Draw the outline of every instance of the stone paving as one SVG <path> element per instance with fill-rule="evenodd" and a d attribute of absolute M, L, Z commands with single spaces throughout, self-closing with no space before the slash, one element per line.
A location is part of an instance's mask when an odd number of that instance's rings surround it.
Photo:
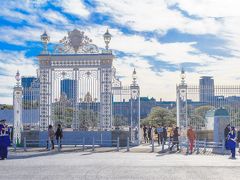
<path fill-rule="evenodd" d="M 93 152 L 89 149 L 83 152 L 81 151 L 63 151 L 65 152 L 50 151 L 10 152 L 9 159 L 5 161 L 0 161 L 0 179 L 7 180 L 15 179 L 19 180 L 34 179 L 52 179 L 94 179 L 92 180 L 100 179 L 105 180 L 120 179 L 125 180 L 132 179 L 136 180 L 147 179 L 152 179 L 187 180 L 211 180 L 223 180 L 228 179 L 235 180 L 240 179 L 240 156 L 235 160 L 228 159 L 228 156 L 218 155 L 213 156 L 209 155 L 190 155 L 161 153 L 135 153 L 132 151 L 129 153 L 122 149 L 120 152 L 115 152 L 116 149 L 110 149 L 110 152 L 100 151 Z"/>

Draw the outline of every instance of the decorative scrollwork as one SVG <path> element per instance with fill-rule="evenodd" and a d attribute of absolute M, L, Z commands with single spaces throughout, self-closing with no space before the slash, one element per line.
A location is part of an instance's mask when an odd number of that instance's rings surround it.
<path fill-rule="evenodd" d="M 67 53 L 71 54 L 72 53 L 79 54 L 88 53 L 86 54 L 91 54 L 98 53 L 99 51 L 97 46 L 93 44 L 92 45 L 92 40 L 85 35 L 83 31 L 80 31 L 76 29 L 75 29 L 72 31 L 68 32 L 68 36 L 65 36 L 61 41 L 60 39 L 60 44 L 55 47 L 55 53 L 67 54 Z"/>

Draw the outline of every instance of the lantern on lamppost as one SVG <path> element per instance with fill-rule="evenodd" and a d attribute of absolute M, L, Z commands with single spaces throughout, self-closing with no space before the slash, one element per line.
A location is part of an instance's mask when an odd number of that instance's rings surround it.
<path fill-rule="evenodd" d="M 104 33 L 103 38 L 104 36 L 104 41 L 106 45 L 105 47 L 107 51 L 109 47 L 110 46 L 108 46 L 111 40 L 111 36 L 112 37 L 107 28 L 107 31 Z"/>
<path fill-rule="evenodd" d="M 40 36 L 43 46 L 43 51 L 42 52 L 43 54 L 48 52 L 47 46 L 50 40 L 50 36 L 48 36 L 48 35 L 45 30 L 44 32 L 41 36 L 41 38 Z"/>
<path fill-rule="evenodd" d="M 16 84 L 18 88 L 20 85 L 20 74 L 18 69 L 17 72 L 15 76 L 15 78 L 17 82 Z"/>
<path fill-rule="evenodd" d="M 185 84 L 185 79 L 186 77 L 185 70 L 182 68 L 180 76 L 181 80 L 181 83 L 184 84 Z"/>
<path fill-rule="evenodd" d="M 135 68 L 134 69 L 134 70 L 132 74 L 133 85 L 136 85 L 137 76 Z"/>

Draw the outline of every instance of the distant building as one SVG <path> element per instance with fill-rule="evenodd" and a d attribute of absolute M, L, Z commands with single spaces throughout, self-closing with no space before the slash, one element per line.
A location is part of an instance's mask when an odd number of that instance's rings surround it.
<path fill-rule="evenodd" d="M 199 81 L 199 88 L 200 88 L 199 90 L 200 102 L 210 102 L 214 100 L 214 81 L 213 77 L 209 76 L 202 76 Z"/>
<path fill-rule="evenodd" d="M 62 90 L 60 91 L 62 96 L 62 94 L 65 94 L 67 97 L 67 99 L 75 99 L 76 95 L 76 85 L 77 81 L 76 80 L 68 79 L 65 79 L 61 80 L 60 88 Z"/>
<path fill-rule="evenodd" d="M 39 99 L 40 93 L 40 85 L 39 78 L 38 78 L 31 76 L 27 77 L 23 76 L 21 79 L 21 84 L 23 88 L 23 101 L 34 101 Z"/>

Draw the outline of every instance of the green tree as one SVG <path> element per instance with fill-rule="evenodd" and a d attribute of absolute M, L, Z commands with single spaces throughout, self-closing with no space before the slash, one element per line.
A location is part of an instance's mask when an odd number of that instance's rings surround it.
<path fill-rule="evenodd" d="M 128 125 L 128 118 L 120 115 L 117 115 L 113 117 L 113 125 L 117 127 L 124 126 Z"/>
<path fill-rule="evenodd" d="M 196 108 L 194 108 L 196 109 L 192 108 L 189 114 L 189 125 L 190 125 L 196 128 L 197 129 L 202 129 L 200 128 L 205 127 L 205 123 L 206 113 L 210 110 L 214 109 L 214 107 L 212 106 L 201 106 Z"/>
<path fill-rule="evenodd" d="M 176 124 L 176 119 L 173 112 L 167 109 L 159 107 L 153 107 L 151 110 L 151 111 L 147 118 L 143 119 L 142 121 L 142 125 L 148 125 L 157 126 L 158 124 L 171 125 Z"/>

